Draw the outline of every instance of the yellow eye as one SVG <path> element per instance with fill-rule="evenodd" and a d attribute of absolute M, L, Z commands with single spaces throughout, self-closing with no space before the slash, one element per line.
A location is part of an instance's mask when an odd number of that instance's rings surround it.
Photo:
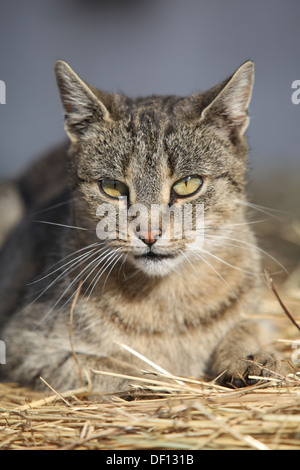
<path fill-rule="evenodd" d="M 197 193 L 202 186 L 203 184 L 203 179 L 199 176 L 188 176 L 179 180 L 173 185 L 172 189 L 175 194 L 179 197 L 188 197 L 193 195 Z"/>
<path fill-rule="evenodd" d="M 99 184 L 100 188 L 104 194 L 110 197 L 115 199 L 119 199 L 125 197 L 129 195 L 129 190 L 127 186 L 123 183 L 117 180 L 104 179 L 99 182 Z"/>

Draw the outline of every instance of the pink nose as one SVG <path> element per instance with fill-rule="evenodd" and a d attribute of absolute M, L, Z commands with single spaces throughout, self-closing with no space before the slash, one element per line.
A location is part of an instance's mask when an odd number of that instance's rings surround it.
<path fill-rule="evenodd" d="M 159 230 L 147 231 L 142 230 L 137 232 L 137 236 L 146 244 L 149 245 L 153 245 L 157 240 L 161 234 L 161 231 Z"/>

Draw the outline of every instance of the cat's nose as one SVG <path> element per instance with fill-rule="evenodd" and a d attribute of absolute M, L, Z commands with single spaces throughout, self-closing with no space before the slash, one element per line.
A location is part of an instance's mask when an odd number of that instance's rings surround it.
<path fill-rule="evenodd" d="M 161 230 L 154 230 L 150 231 L 146 230 L 138 230 L 140 231 L 136 231 L 136 235 L 146 244 L 150 247 L 154 244 L 161 235 Z"/>

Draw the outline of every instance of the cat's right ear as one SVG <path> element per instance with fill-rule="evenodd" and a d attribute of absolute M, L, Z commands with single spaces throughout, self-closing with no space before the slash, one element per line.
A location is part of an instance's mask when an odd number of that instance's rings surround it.
<path fill-rule="evenodd" d="M 110 121 L 110 115 L 108 110 L 88 85 L 82 80 L 81 80 L 68 64 L 63 61 L 58 60 L 55 65 L 55 71 L 57 83 L 65 113 L 65 129 L 71 140 L 75 140 L 90 130 L 93 123 L 98 123 L 102 121 Z"/>
<path fill-rule="evenodd" d="M 248 108 L 251 97 L 254 79 L 254 65 L 250 60 L 241 66 L 230 78 L 206 93 L 206 99 L 212 99 L 209 105 L 204 108 L 201 115 L 201 120 L 213 124 L 226 133 L 232 141 L 237 137 L 241 137 L 245 132 L 249 123 Z"/>

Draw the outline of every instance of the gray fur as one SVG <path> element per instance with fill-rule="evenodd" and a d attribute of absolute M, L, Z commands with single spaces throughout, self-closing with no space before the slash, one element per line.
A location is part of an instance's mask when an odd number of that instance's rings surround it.
<path fill-rule="evenodd" d="M 145 367 L 143 363 L 122 349 L 118 343 L 125 343 L 173 374 L 198 377 L 205 375 L 212 378 L 224 372 L 225 382 L 241 386 L 248 381 L 249 372 L 264 373 L 248 363 L 246 357 L 257 358 L 277 369 L 278 363 L 272 354 L 261 352 L 262 330 L 248 319 L 250 314 L 257 311 L 261 278 L 259 251 L 245 216 L 245 179 L 248 149 L 245 134 L 248 123 L 248 107 L 253 87 L 253 63 L 247 62 L 231 77 L 207 92 L 186 97 L 158 96 L 130 99 L 124 96 L 104 93 L 83 82 L 66 63 L 58 61 L 56 65 L 56 77 L 66 115 L 65 128 L 70 140 L 68 156 L 68 179 L 62 181 L 67 193 L 53 201 L 43 197 L 47 211 L 35 203 L 1 253 L 2 339 L 7 343 L 7 365 L 1 369 L 7 379 L 40 387 L 40 375 L 59 391 L 76 387 L 80 384 L 79 369 L 72 353 L 69 336 L 70 312 L 75 293 L 79 290 L 72 326 L 72 338 L 83 380 L 90 376 L 94 389 L 103 392 L 120 390 L 129 385 L 124 381 L 90 374 L 90 369 L 130 372 Z M 104 178 L 120 180 L 130 188 L 129 204 L 142 203 L 148 208 L 153 204 L 205 204 L 205 240 L 203 249 L 191 250 L 187 239 L 171 240 L 158 239 L 151 249 L 157 254 L 174 256 L 157 262 L 142 256 L 150 249 L 138 236 L 125 239 L 111 239 L 100 245 L 96 233 L 98 206 L 108 202 L 117 205 L 100 192 L 98 182 Z M 177 198 L 170 189 L 178 179 L 191 175 L 201 175 L 204 183 L 198 194 L 185 200 Z M 32 219 L 74 227 L 78 229 L 36 222 Z M 102 253 L 99 264 L 90 264 Z M 46 172 L 51 172 L 51 161 L 47 162 Z M 146 222 L 141 219 L 141 228 L 147 230 Z M 38 278 L 43 279 L 28 286 L 28 282 Z M 243 224 L 241 231 L 236 224 Z"/>

